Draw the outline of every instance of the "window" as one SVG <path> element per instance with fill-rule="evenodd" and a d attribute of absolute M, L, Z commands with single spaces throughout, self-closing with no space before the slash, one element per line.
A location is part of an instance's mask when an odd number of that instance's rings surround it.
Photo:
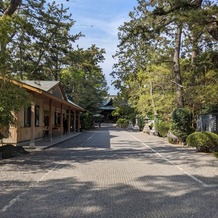
<path fill-rule="evenodd" d="M 30 127 L 31 125 L 31 106 L 30 106 L 26 108 L 25 107 L 24 114 L 24 127 Z M 37 105 L 35 107 L 35 126 L 38 127 L 40 122 L 39 123 L 40 119 L 40 107 L 41 106 Z"/>
<path fill-rule="evenodd" d="M 58 126 L 60 125 L 60 113 L 56 112 L 54 114 L 55 125 Z"/>

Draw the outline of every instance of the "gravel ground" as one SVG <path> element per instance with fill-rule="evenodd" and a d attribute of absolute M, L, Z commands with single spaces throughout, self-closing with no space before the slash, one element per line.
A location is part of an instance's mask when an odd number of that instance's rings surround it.
<path fill-rule="evenodd" d="M 72 139 L 59 144 L 47 150 L 37 152 L 27 155 L 1 161 L 0 184 L 2 188 L 0 192 L 0 218 L 23 217 L 76 217 L 93 218 L 97 217 L 114 218 L 130 217 L 155 218 L 188 218 L 192 217 L 201 218 L 218 218 L 218 212 L 217 208 L 218 202 L 217 194 L 218 182 L 217 159 L 208 154 L 196 153 L 194 149 L 178 145 L 171 145 L 160 138 L 137 132 L 128 132 L 117 129 L 103 129 L 86 132 Z"/>

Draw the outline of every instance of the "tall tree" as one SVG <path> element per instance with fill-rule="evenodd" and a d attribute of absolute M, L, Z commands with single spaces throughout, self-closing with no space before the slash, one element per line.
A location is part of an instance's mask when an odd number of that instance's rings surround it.
<path fill-rule="evenodd" d="M 108 87 L 106 82 L 105 77 L 99 64 L 104 60 L 104 55 L 105 51 L 102 49 L 100 49 L 93 44 L 91 47 L 85 50 L 79 48 L 76 50 L 71 52 L 68 57 L 71 66 L 65 69 L 61 73 L 61 80 L 65 88 L 67 94 L 72 97 L 73 101 L 77 103 L 90 112 L 96 113 L 100 105 L 102 98 L 106 96 Z"/>
<path fill-rule="evenodd" d="M 184 106 L 184 102 L 182 80 L 181 72 L 180 67 L 180 61 L 181 43 L 182 31 L 182 27 L 183 26 L 179 25 L 176 27 L 175 42 L 175 46 L 173 60 L 174 66 L 173 64 L 173 69 L 175 76 L 175 83 L 177 87 L 176 91 L 177 97 L 177 107 L 179 108 L 183 108 Z"/>
<path fill-rule="evenodd" d="M 174 89 L 177 94 L 177 103 L 173 106 L 182 107 L 189 105 L 186 95 L 187 91 L 187 79 L 188 74 L 181 64 L 182 59 L 186 60 L 190 63 L 189 76 L 193 76 L 195 71 L 197 76 L 201 64 L 198 60 L 198 55 L 207 50 L 215 51 L 217 23 L 217 4 L 212 1 L 191 1 L 187 0 L 181 1 L 174 0 L 168 1 L 149 1 L 139 0 L 138 5 L 130 14 L 130 21 L 122 25 L 119 29 L 120 31 L 118 37 L 120 41 L 116 55 L 118 62 L 115 66 L 115 70 L 112 74 L 115 78 L 114 82 L 121 91 L 125 91 L 127 95 L 134 93 L 136 103 L 144 94 L 138 91 L 142 87 L 150 82 L 138 78 L 138 73 L 141 69 L 145 74 L 149 74 L 149 67 L 153 65 L 159 65 L 164 62 L 166 67 L 172 72 L 170 82 L 175 87 Z M 133 54 L 137 53 L 137 59 Z M 214 31 L 209 31 L 211 27 Z M 128 84 L 127 88 L 123 87 Z M 137 43 L 137 47 L 133 46 Z M 155 72 L 152 76 L 155 77 Z"/>
<path fill-rule="evenodd" d="M 67 52 L 71 51 L 72 43 L 79 38 L 81 34 L 73 35 L 70 34 L 70 29 L 74 23 L 70 14 L 67 13 L 67 9 L 64 9 L 62 4 L 59 5 L 54 2 L 47 5 L 45 0 L 25 0 L 22 5 L 20 1 L 0 1 L 0 5 L 4 9 L 0 11 L 0 86 L 1 90 L 0 97 L 0 128 L 7 127 L 16 123 L 12 112 L 18 112 L 22 106 L 24 106 L 28 97 L 27 93 L 22 89 L 13 85 L 10 79 L 15 77 L 19 79 L 50 79 L 50 75 L 55 79 L 59 78 L 59 72 L 58 72 L 65 63 L 63 60 Z M 49 74 L 45 71 L 50 65 Z"/>
<path fill-rule="evenodd" d="M 64 9 L 63 4 L 59 5 L 54 2 L 47 4 L 43 2 L 39 4 L 35 4 L 33 9 L 31 10 L 24 11 L 23 19 L 17 24 L 18 30 L 14 38 L 15 40 L 11 43 L 9 48 L 12 52 L 14 62 L 13 69 L 18 78 L 25 79 L 25 78 L 32 79 L 40 79 L 45 80 L 47 79 L 60 80 L 59 73 L 63 67 L 63 65 L 67 65 L 65 56 L 72 49 L 72 45 L 81 35 L 80 33 L 72 35 L 70 31 L 75 22 L 71 17 L 71 14 L 68 13 L 68 9 Z"/>
<path fill-rule="evenodd" d="M 6 137 L 8 137 L 8 130 L 10 125 L 16 125 L 18 124 L 15 116 L 14 115 L 19 112 L 22 108 L 30 103 L 30 99 L 29 94 L 22 89 L 22 87 L 20 87 L 14 84 L 9 80 L 4 78 L 0 78 L 0 129 L 0 139 Z M 3 133 L 5 132 L 6 134 Z"/>

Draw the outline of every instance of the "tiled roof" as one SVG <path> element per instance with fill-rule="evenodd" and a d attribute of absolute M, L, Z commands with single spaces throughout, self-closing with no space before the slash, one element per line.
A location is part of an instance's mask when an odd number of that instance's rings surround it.
<path fill-rule="evenodd" d="M 76 104 L 72 101 L 67 98 L 67 101 L 73 105 L 81 109 L 81 110 L 85 110 L 83 108 Z"/>
<path fill-rule="evenodd" d="M 23 80 L 25 81 L 21 81 L 21 82 L 31 86 L 42 90 L 47 92 L 52 89 L 52 88 L 58 84 L 59 84 L 59 81 L 48 81 L 30 80 L 32 81 L 28 80 Z"/>

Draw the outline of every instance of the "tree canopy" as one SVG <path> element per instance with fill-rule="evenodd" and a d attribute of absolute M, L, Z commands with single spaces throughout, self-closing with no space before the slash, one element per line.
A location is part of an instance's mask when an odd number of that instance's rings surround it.
<path fill-rule="evenodd" d="M 218 104 L 216 96 L 218 89 L 217 81 L 218 75 L 217 61 L 218 59 L 218 16 L 218 7 L 217 2 L 199 0 L 195 1 L 187 0 L 180 1 L 176 0 L 158 1 L 152 1 L 138 0 L 138 6 L 134 10 L 129 13 L 130 21 L 125 23 L 119 27 L 118 37 L 119 41 L 118 49 L 114 57 L 118 61 L 114 66 L 114 70 L 111 75 L 115 77 L 114 85 L 128 97 L 130 103 L 138 113 L 157 115 L 167 118 L 174 108 L 188 107 L 194 115 L 207 112 L 209 108 L 214 109 Z"/>
<path fill-rule="evenodd" d="M 24 80 L 59 80 L 62 82 L 67 95 L 86 109 L 94 112 L 98 106 L 99 101 L 107 94 L 107 86 L 105 77 L 99 64 L 104 60 L 104 50 L 92 45 L 87 49 L 82 49 L 76 46 L 76 42 L 80 37 L 84 37 L 83 33 L 71 34 L 76 21 L 72 18 L 72 14 L 69 13 L 69 9 L 65 8 L 63 4 L 55 1 L 47 3 L 46 0 L 37 0 L 9 1 L 5 1 L 0 1 L 0 34 L 0 75 L 2 79 L 1 92 L 2 92 L 1 99 L 6 98 L 2 95 L 7 92 L 2 91 L 6 86 L 10 89 L 11 87 L 5 84 L 11 79 Z M 1 116 L 7 117 L 10 111 L 16 111 L 21 108 L 19 103 L 19 96 L 26 95 L 20 90 L 18 93 L 11 91 L 15 96 L 11 99 L 9 94 L 6 101 L 0 101 Z M 19 106 L 12 106 L 13 103 Z M 8 124 L 14 124 L 12 121 Z"/>
<path fill-rule="evenodd" d="M 105 77 L 102 73 L 102 69 L 98 64 L 104 61 L 104 53 L 105 53 L 104 49 L 100 49 L 93 45 L 86 50 L 82 49 L 77 50 L 72 52 L 69 56 L 70 66 L 66 68 L 61 71 L 61 80 L 65 88 L 65 91 L 72 97 L 73 101 L 77 103 L 88 110 L 89 112 L 96 113 L 103 99 L 103 97 L 107 95 L 107 90 L 108 90 L 106 81 Z"/>

